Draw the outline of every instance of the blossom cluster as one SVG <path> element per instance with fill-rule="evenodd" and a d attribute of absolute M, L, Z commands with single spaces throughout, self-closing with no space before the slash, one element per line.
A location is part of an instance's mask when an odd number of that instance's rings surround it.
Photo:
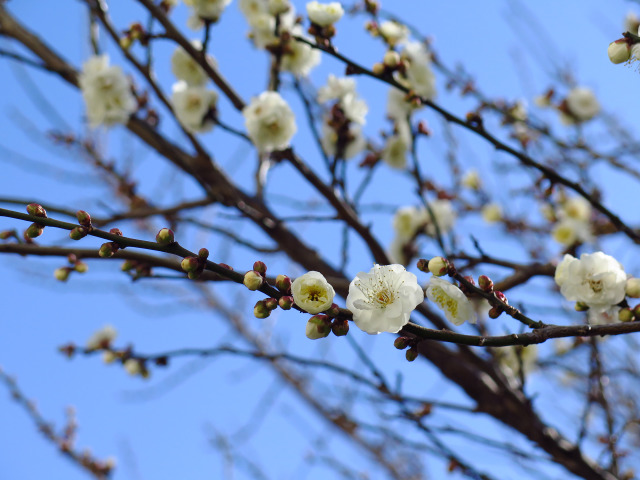
<path fill-rule="evenodd" d="M 101 125 L 109 126 L 119 123 L 126 123 L 130 115 L 137 110 L 137 102 L 131 90 L 131 85 L 119 66 L 109 66 L 109 58 L 106 54 L 92 57 L 84 63 L 79 79 L 79 83 L 86 106 L 87 117 L 92 128 Z"/>

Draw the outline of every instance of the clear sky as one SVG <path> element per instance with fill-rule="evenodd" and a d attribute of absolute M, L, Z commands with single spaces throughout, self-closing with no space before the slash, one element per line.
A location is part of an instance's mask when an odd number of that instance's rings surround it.
<path fill-rule="evenodd" d="M 270 479 L 327 479 L 336 474 L 325 465 L 313 469 L 313 451 L 326 451 L 366 471 L 372 479 L 385 478 L 371 469 L 366 458 L 321 422 L 260 363 L 235 357 L 178 360 L 165 371 L 155 369 L 148 382 L 128 376 L 121 367 L 104 365 L 97 356 L 66 359 L 56 349 L 69 341 L 83 345 L 91 334 L 105 324 L 114 324 L 119 332 L 118 345 L 134 344 L 141 352 L 151 353 L 184 347 L 208 347 L 221 342 L 242 346 L 223 319 L 209 312 L 198 292 L 179 280 L 132 282 L 119 272 L 119 262 L 89 261 L 90 271 L 63 284 L 54 280 L 53 270 L 64 265 L 64 259 L 1 257 L 0 365 L 37 404 L 43 416 L 61 427 L 66 406 L 74 405 L 80 426 L 77 445 L 90 447 L 99 459 L 114 455 L 119 461 L 113 480 L 188 478 L 257 478 L 248 467 L 236 465 L 232 476 L 223 456 L 212 445 L 217 433 L 233 438 L 243 459 L 263 466 Z M 558 67 L 570 69 L 578 83 L 592 87 L 606 110 L 632 125 L 640 105 L 637 67 L 612 66 L 606 55 L 607 44 L 620 36 L 624 14 L 638 5 L 625 1 L 537 2 L 491 1 L 429 2 L 407 0 L 381 3 L 431 36 L 441 59 L 451 67 L 461 63 L 487 95 L 529 102 L 549 86 Z M 82 132 L 83 103 L 80 94 L 51 76 L 0 57 L 0 195 L 105 214 L 123 207 L 109 202 L 108 191 L 90 169 L 64 148 L 54 147 L 45 137 L 50 130 Z M 22 409 L 12 401 L 4 387 L 0 387 L 0 479 L 85 479 L 87 475 L 61 456 L 40 434 Z M 89 56 L 87 16 L 79 1 L 9 1 L 5 7 L 78 67 Z M 244 38 L 248 28 L 234 0 L 213 30 L 210 52 L 243 99 L 259 94 L 266 86 L 267 59 Z M 175 173 L 117 127 L 112 134 L 99 136 L 116 162 L 141 179 L 141 191 L 161 204 L 201 196 L 195 185 L 176 179 Z M 276 339 L 296 352 L 319 358 L 340 351 L 332 343 L 344 340 L 333 338 L 313 344 L 304 337 L 304 321 L 292 314 L 281 314 L 266 322 Z M 363 35 L 363 16 L 341 19 L 335 43 L 342 53 L 368 66 L 381 59 L 383 45 Z M 240 179 L 253 166 L 254 154 L 246 145 L 217 129 L 204 137 L 218 161 Z M 239 270 L 248 269 L 257 255 L 209 236 L 178 231 L 178 240 L 193 250 L 204 246 Z M 386 88 L 371 80 L 358 78 L 358 90 L 371 106 L 365 131 L 371 136 L 387 125 L 384 116 Z M 388 338 L 372 338 L 352 329 L 353 338 L 374 355 L 389 356 L 389 372 L 408 368 Z M 479 169 L 496 158 L 490 147 L 459 131 L 459 157 Z M 375 178 L 375 193 L 367 200 L 399 205 L 413 201 L 411 192 L 394 190 L 400 175 Z M 435 171 L 447 147 L 440 119 L 432 112 L 421 113 L 438 135 L 421 149 Z M 285 199 L 298 196 L 305 186 L 289 178 L 285 169 L 274 175 L 270 188 Z M 110 2 L 115 23 L 123 30 L 132 20 L 142 20 L 136 2 Z M 426 368 L 422 393 L 465 402 L 452 386 L 443 391 L 436 373 Z M 249 315 L 256 298 L 242 291 L 219 289 L 223 302 Z M 471 103 L 447 92 L 439 75 L 437 101 L 462 117 Z M 168 91 L 173 81 L 167 59 L 172 49 L 160 44 L 156 54 L 158 80 Z M 341 74 L 342 66 L 325 57 L 310 79 L 321 86 L 330 72 Z M 293 145 L 312 162 L 311 136 L 302 121 Z M 392 236 L 388 215 L 371 212 L 377 234 L 387 243 Z M 346 269 L 352 274 L 370 269 L 371 258 L 354 252 Z M 221 114 L 226 123 L 243 129 L 242 117 L 221 99 Z M 322 252 L 335 259 L 341 245 L 336 235 L 327 235 Z M 47 229 L 43 242 L 70 244 L 64 232 Z M 127 234 L 151 240 L 155 232 L 140 230 L 130 223 L 121 227 Z M 608 188 L 607 201 L 616 205 L 628 193 L 619 188 Z M 274 260 L 281 272 L 295 276 L 301 272 L 281 258 Z M 303 226 L 305 239 L 324 234 L 322 226 Z M 181 4 L 173 16 L 185 32 L 186 7 Z M 0 230 L 27 226 L 15 220 L 0 218 Z M 179 142 L 184 142 L 175 124 L 161 127 Z M 628 210 L 625 219 L 638 222 L 640 212 Z M 484 466 L 500 460 L 492 455 L 477 461 Z M 0 50 L 13 49 L 13 43 L 0 38 Z M 203 220 L 214 219 L 219 210 L 203 212 Z M 98 239 L 85 239 L 82 246 L 100 246 Z M 634 261 L 630 253 L 619 250 L 620 260 Z M 291 101 L 298 118 L 304 118 L 299 103 Z M 497 478 L 509 478 L 509 472 L 495 468 Z M 544 382 L 533 378 L 533 388 L 545 389 Z M 486 180 L 500 190 L 500 179 L 490 178 Z M 109 52 L 115 52 L 107 40 L 100 43 Z M 293 1 L 298 11 L 304 11 L 304 2 Z M 485 245 L 492 246 L 495 239 L 485 235 Z M 286 199 L 274 205 L 287 211 Z M 507 202 L 508 191 L 496 196 Z M 113 53 L 113 63 L 123 60 Z"/>

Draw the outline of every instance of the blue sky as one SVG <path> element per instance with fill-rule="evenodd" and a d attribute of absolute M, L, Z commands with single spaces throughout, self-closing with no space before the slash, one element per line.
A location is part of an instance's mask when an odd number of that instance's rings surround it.
<path fill-rule="evenodd" d="M 106 366 L 96 357 L 67 360 L 56 349 L 69 341 L 82 345 L 95 330 L 110 322 L 119 330 L 118 346 L 133 343 L 141 352 L 152 353 L 180 347 L 207 347 L 221 342 L 242 345 L 222 318 L 206 310 L 201 295 L 180 281 L 143 281 L 132 283 L 118 271 L 120 263 L 89 261 L 90 271 L 63 284 L 53 280 L 53 270 L 64 265 L 64 259 L 0 257 L 3 314 L 0 318 L 0 365 L 37 404 L 43 416 L 61 427 L 66 405 L 74 405 L 80 425 L 77 446 L 89 446 L 98 458 L 118 457 L 114 479 L 226 478 L 225 460 L 210 444 L 213 430 L 230 436 L 245 426 L 253 435 L 237 442 L 243 456 L 265 467 L 270 478 L 330 478 L 334 473 L 326 466 L 311 468 L 308 457 L 324 439 L 330 454 L 346 451 L 345 458 L 375 478 L 382 478 L 360 452 L 331 431 L 260 363 L 229 356 L 211 360 L 177 360 L 165 371 L 155 369 L 149 382 L 130 377 L 117 365 Z M 450 66 L 461 63 L 487 95 L 531 101 L 554 81 L 548 76 L 558 66 L 570 68 L 579 83 L 593 88 L 605 109 L 632 125 L 640 100 L 634 93 L 638 80 L 637 68 L 611 65 L 606 56 L 607 44 L 621 35 L 623 16 L 635 5 L 624 1 L 539 2 L 425 2 L 412 0 L 382 3 L 432 37 L 440 57 Z M 21 198 L 102 213 L 123 208 L 107 201 L 108 191 L 81 161 L 44 139 L 44 131 L 64 128 L 57 115 L 75 131 L 82 132 L 83 103 L 80 94 L 48 74 L 22 67 L 0 58 L 0 72 L 5 94 L 0 97 L 0 197 Z M 0 465 L 0 479 L 81 479 L 87 476 L 61 456 L 41 437 L 28 417 L 0 387 L 0 442 L 4 458 Z M 260 93 L 266 86 L 267 59 L 245 41 L 247 26 L 234 1 L 213 31 L 210 50 L 231 83 L 245 100 Z M 78 67 L 88 55 L 86 15 L 79 2 L 34 0 L 8 3 L 7 8 Z M 201 193 L 123 132 L 119 127 L 99 137 L 113 158 L 139 178 L 141 191 L 161 204 L 198 197 Z M 442 391 L 441 381 L 433 369 L 408 367 L 391 346 L 391 336 L 370 337 L 352 330 L 353 338 L 378 358 L 388 359 L 389 374 L 401 368 L 409 380 L 415 375 L 426 377 L 420 393 L 465 401 L 452 386 Z M 291 312 L 265 321 L 278 341 L 297 352 L 320 358 L 341 351 L 335 338 L 312 344 L 304 338 L 304 321 Z M 368 66 L 380 60 L 384 46 L 362 34 L 363 17 L 341 19 L 336 43 L 340 51 Z M 203 138 L 221 164 L 231 169 L 233 178 L 242 179 L 255 160 L 252 150 L 218 129 Z M 177 232 L 178 240 L 194 250 L 206 245 L 216 257 L 241 269 L 248 269 L 257 255 L 206 235 L 187 231 Z M 384 119 L 386 87 L 368 79 L 358 79 L 358 91 L 371 103 L 366 132 L 371 136 L 388 125 Z M 410 191 L 399 189 L 401 174 L 378 175 L 367 201 L 395 205 L 416 202 Z M 456 129 L 458 154 L 465 164 L 481 169 L 497 158 L 491 147 Z M 433 111 L 419 114 L 433 127 L 436 138 L 419 146 L 429 168 L 438 173 L 445 148 L 443 124 Z M 329 259 L 338 257 L 340 238 L 322 226 L 300 226 L 304 239 L 322 238 L 321 250 Z M 304 195 L 305 187 L 284 168 L 274 173 L 270 191 L 288 198 Z M 248 316 L 257 298 L 242 291 L 219 289 L 224 303 Z M 448 92 L 438 76 L 439 102 L 462 117 L 473 103 Z M 157 50 L 158 80 L 168 91 L 173 81 L 167 59 L 173 48 L 160 44 Z M 113 18 L 122 29 L 136 17 L 134 2 L 112 2 Z M 328 74 L 343 72 L 339 64 L 325 57 L 310 77 L 317 86 L 323 84 Z M 392 238 L 389 215 L 372 212 L 368 217 L 385 243 Z M 301 128 L 293 144 L 311 162 L 320 160 L 310 147 L 309 129 Z M 347 268 L 351 274 L 370 269 L 371 259 L 357 252 L 357 244 Z M 220 112 L 226 122 L 242 129 L 242 117 L 221 99 Z M 629 193 L 624 188 L 606 188 L 606 203 L 619 206 Z M 65 233 L 47 228 L 43 242 L 69 244 Z M 129 224 L 120 227 L 128 234 L 151 240 L 154 234 Z M 301 272 L 281 257 L 272 263 L 292 277 Z M 478 222 L 483 244 L 490 248 L 500 243 Z M 168 122 L 161 128 L 180 143 L 184 141 L 175 125 Z M 0 217 L 0 230 L 25 227 L 20 222 Z M 615 240 L 611 245 L 621 261 L 634 259 Z M 499 179 L 490 178 L 501 201 L 510 200 Z M 186 8 L 182 4 L 175 14 L 176 23 L 185 30 Z M 254 478 L 246 469 L 236 466 L 234 479 Z M 202 213 L 203 220 L 216 219 L 220 209 L 210 209 Z M 625 219 L 638 222 L 640 213 L 627 208 Z M 534 378 L 530 387 L 543 390 L 549 386 Z M 84 239 L 83 247 L 100 246 L 98 239 Z M 498 460 L 490 456 L 477 460 L 482 467 Z M 526 212 L 527 204 L 514 202 L 513 208 Z M 287 212 L 287 200 L 273 205 Z M 297 115 L 302 118 L 298 102 L 291 100 Z M 104 40 L 103 47 L 112 53 L 114 47 Z M 114 52 L 111 61 L 120 64 L 121 58 Z M 554 112 L 539 112 L 543 118 L 551 118 Z M 300 12 L 305 2 L 294 2 Z M 12 44 L 2 39 L 0 49 Z"/>

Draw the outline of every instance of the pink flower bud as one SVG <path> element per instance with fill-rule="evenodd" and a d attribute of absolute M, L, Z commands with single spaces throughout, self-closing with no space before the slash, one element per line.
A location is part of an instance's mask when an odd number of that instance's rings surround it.
<path fill-rule="evenodd" d="M 204 248 L 201 248 L 198 253 L 198 258 L 202 259 L 200 260 L 204 260 L 208 259 L 209 255 L 209 253 L 208 249 Z M 228 268 L 232 270 L 230 267 Z"/>
<path fill-rule="evenodd" d="M 194 272 L 199 268 L 199 263 L 197 258 L 192 256 L 188 257 L 186 257 L 182 260 L 181 264 L 181 268 L 187 273 Z"/>
<path fill-rule="evenodd" d="M 263 301 L 267 309 L 271 311 L 276 309 L 278 306 L 278 300 L 274 298 L 268 298 Z"/>
<path fill-rule="evenodd" d="M 40 205 L 35 203 L 30 203 L 32 204 L 27 205 L 26 209 L 28 214 L 31 215 L 39 217 L 47 218 L 46 210 Z"/>
<path fill-rule="evenodd" d="M 481 289 L 487 292 L 492 292 L 494 285 L 492 281 L 488 276 L 484 275 L 480 275 L 478 278 L 478 284 Z"/>
<path fill-rule="evenodd" d="M 266 275 L 267 268 L 264 262 L 260 261 L 256 261 L 253 265 L 253 270 L 259 273 L 264 276 L 265 275 Z"/>
<path fill-rule="evenodd" d="M 306 337 L 313 340 L 327 337 L 331 332 L 331 324 L 328 317 L 324 315 L 315 315 L 309 319 L 306 326 Z"/>
<path fill-rule="evenodd" d="M 41 224 L 33 223 L 25 230 L 24 234 L 25 238 L 36 238 L 43 234 L 44 228 Z"/>
<path fill-rule="evenodd" d="M 278 289 L 279 290 L 284 293 L 290 293 L 291 289 L 291 284 L 292 284 L 291 280 L 288 276 L 284 275 L 277 275 L 275 284 Z"/>
<path fill-rule="evenodd" d="M 74 228 L 70 231 L 69 236 L 72 240 L 79 240 L 87 236 L 87 232 L 85 227 L 80 226 Z"/>
<path fill-rule="evenodd" d="M 405 337 L 397 337 L 394 342 L 394 346 L 396 349 L 403 350 L 407 348 L 409 344 L 409 338 Z"/>
<path fill-rule="evenodd" d="M 412 362 L 416 360 L 418 356 L 418 351 L 416 347 L 411 347 L 410 349 L 406 351 L 405 356 L 407 360 L 407 361 Z"/>
<path fill-rule="evenodd" d="M 294 300 L 292 296 L 282 296 L 278 301 L 278 305 L 284 310 L 289 310 L 293 307 Z"/>
<path fill-rule="evenodd" d="M 331 329 L 335 336 L 344 336 L 348 334 L 349 328 L 349 324 L 348 320 L 340 319 L 335 319 L 331 325 Z"/>
<path fill-rule="evenodd" d="M 271 310 L 266 306 L 264 301 L 259 301 L 255 304 L 254 308 L 254 312 L 253 312 L 255 317 L 261 319 L 267 318 L 270 314 Z"/>
<path fill-rule="evenodd" d="M 98 252 L 100 257 L 105 258 L 109 258 L 113 256 L 115 252 L 114 245 L 110 242 L 102 244 Z"/>
<path fill-rule="evenodd" d="M 76 214 L 79 224 L 85 226 L 90 226 L 91 224 L 91 219 L 90 215 L 86 211 L 80 210 L 79 209 Z"/>

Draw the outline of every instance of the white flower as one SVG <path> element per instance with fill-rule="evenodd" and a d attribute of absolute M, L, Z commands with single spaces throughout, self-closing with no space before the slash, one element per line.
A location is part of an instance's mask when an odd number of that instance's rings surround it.
<path fill-rule="evenodd" d="M 109 346 L 111 342 L 115 339 L 117 335 L 117 331 L 112 325 L 107 325 L 102 328 L 94 333 L 92 335 L 87 342 L 87 350 L 97 350 L 102 349 Z"/>
<path fill-rule="evenodd" d="M 393 87 L 388 90 L 387 105 L 386 104 L 387 115 L 391 118 L 400 121 L 400 120 L 405 121 L 411 112 L 417 109 L 417 108 L 407 101 L 405 99 L 405 93 L 397 88 Z"/>
<path fill-rule="evenodd" d="M 394 21 L 385 21 L 380 24 L 379 28 L 379 32 L 382 36 L 389 46 L 395 46 L 396 44 L 404 42 L 408 38 L 409 30 L 406 26 Z"/>
<path fill-rule="evenodd" d="M 520 376 L 520 371 L 524 377 L 535 369 L 538 355 L 537 346 L 534 344 L 528 346 L 516 345 L 498 348 L 494 349 L 495 354 L 501 368 L 508 370 L 514 375 Z"/>
<path fill-rule="evenodd" d="M 254 44 L 258 48 L 264 48 L 270 45 L 274 45 L 278 42 L 278 38 L 275 34 L 275 17 L 267 13 L 260 13 L 248 18 L 251 29 L 250 36 Z"/>
<path fill-rule="evenodd" d="M 590 220 L 592 208 L 590 203 L 584 198 L 580 196 L 575 196 L 564 201 L 561 205 L 559 216 L 564 218 L 566 217 L 586 222 Z"/>
<path fill-rule="evenodd" d="M 247 20 L 250 24 L 254 17 L 267 13 L 266 7 L 266 3 L 262 0 L 239 0 L 238 4 L 240 9 Z"/>
<path fill-rule="evenodd" d="M 591 233 L 591 227 L 588 222 L 570 217 L 566 217 L 561 219 L 554 227 L 552 231 L 552 236 L 555 241 L 566 246 L 571 246 L 578 242 L 583 243 L 590 242 L 594 239 Z"/>
<path fill-rule="evenodd" d="M 410 125 L 405 119 L 397 119 L 395 123 L 395 128 L 396 132 L 392 136 L 388 137 L 384 148 L 382 152 L 382 160 L 393 168 L 400 169 L 406 168 L 407 156 L 411 146 L 412 137 Z"/>
<path fill-rule="evenodd" d="M 351 159 L 363 150 L 366 146 L 366 141 L 362 134 L 360 127 L 354 126 L 349 127 L 349 133 L 352 138 L 346 145 L 342 154 L 342 158 L 346 160 Z M 337 154 L 337 147 L 338 135 L 334 128 L 324 122 L 322 126 L 322 134 L 321 143 L 324 150 L 327 155 L 332 157 Z"/>
<path fill-rule="evenodd" d="M 499 204 L 495 203 L 491 203 L 486 205 L 482 208 L 481 213 L 483 220 L 488 223 L 496 223 L 502 220 L 503 216 L 502 208 Z"/>
<path fill-rule="evenodd" d="M 425 230 L 426 234 L 432 237 L 436 235 L 436 229 L 434 223 L 434 218 L 441 235 L 448 232 L 453 228 L 456 218 L 456 214 L 450 201 L 445 199 L 439 199 L 430 203 L 430 206 L 433 216 L 427 211 L 425 212 L 426 220 L 426 226 Z"/>
<path fill-rule="evenodd" d="M 596 252 L 592 254 L 582 254 L 579 260 L 567 253 L 556 269 L 555 280 L 559 286 L 562 294 L 567 300 L 581 302 L 587 305 L 594 313 L 601 313 L 606 311 L 623 300 L 625 296 L 626 275 L 620 263 L 612 257 L 601 252 Z"/>
<path fill-rule="evenodd" d="M 317 99 L 321 103 L 336 99 L 340 100 L 349 94 L 355 94 L 356 90 L 356 83 L 354 78 L 346 77 L 337 77 L 331 73 L 327 80 L 327 84 L 324 86 L 318 89 Z"/>
<path fill-rule="evenodd" d="M 298 76 L 307 76 L 313 67 L 317 66 L 320 62 L 320 52 L 307 44 L 293 39 L 287 45 L 287 49 L 281 59 L 281 67 L 283 71 L 288 71 Z M 294 35 L 309 39 L 303 32 L 301 26 L 295 26 L 290 33 Z"/>
<path fill-rule="evenodd" d="M 276 92 L 267 91 L 252 99 L 249 105 L 244 108 L 245 125 L 250 138 L 258 150 L 265 152 L 284 149 L 288 147 L 291 139 L 297 130 L 294 113 L 284 99 Z"/>
<path fill-rule="evenodd" d="M 473 169 L 467 171 L 463 177 L 461 181 L 462 185 L 470 189 L 475 190 L 479 190 L 481 185 L 481 180 L 477 170 Z"/>
<path fill-rule="evenodd" d="M 361 99 L 355 94 L 346 94 L 340 101 L 340 105 L 346 117 L 351 121 L 358 124 L 363 125 L 366 123 L 365 118 L 368 111 L 368 106 L 365 100 Z"/>
<path fill-rule="evenodd" d="M 208 90 L 202 86 L 189 86 L 183 80 L 173 85 L 172 105 L 177 118 L 189 131 L 196 132 L 205 132 L 211 130 L 214 124 L 213 117 L 210 113 L 215 107 L 217 101 L 218 95 L 214 90 Z"/>
<path fill-rule="evenodd" d="M 321 273 L 314 271 L 310 271 L 292 281 L 291 289 L 295 304 L 306 312 L 313 314 L 317 314 L 331 308 L 335 294 L 333 287 L 329 284 Z"/>
<path fill-rule="evenodd" d="M 217 21 L 219 18 L 222 12 L 231 1 L 232 0 L 184 0 L 185 4 L 193 8 L 193 12 L 192 16 L 211 21 Z"/>
<path fill-rule="evenodd" d="M 200 86 L 205 84 L 208 79 L 207 75 L 204 70 L 180 45 L 174 52 L 171 58 L 171 68 L 173 73 L 178 79 L 183 81 L 192 86 Z M 194 40 L 190 42 L 194 48 L 199 52 L 202 48 L 201 41 Z M 215 62 L 211 56 L 207 55 L 207 60 L 210 65 L 215 66 Z"/>
<path fill-rule="evenodd" d="M 412 206 L 408 206 L 397 209 L 393 219 L 393 227 L 396 233 L 397 237 L 404 240 L 408 240 L 414 237 L 417 231 L 426 224 L 425 210 Z"/>
<path fill-rule="evenodd" d="M 590 120 L 598 114 L 600 110 L 600 105 L 591 89 L 584 87 L 574 87 L 568 94 L 565 100 L 567 108 L 573 121 L 581 122 Z"/>
<path fill-rule="evenodd" d="M 130 375 L 134 376 L 143 374 L 143 367 L 141 362 L 138 359 L 130 358 L 125 361 L 123 365 L 125 369 Z"/>
<path fill-rule="evenodd" d="M 289 11 L 292 7 L 289 0 L 267 0 L 267 10 L 270 14 L 274 16 L 283 14 Z"/>
<path fill-rule="evenodd" d="M 427 298 L 431 301 L 437 304 L 439 308 L 443 310 L 447 319 L 456 325 L 460 325 L 466 321 L 472 323 L 476 323 L 476 313 L 471 302 L 458 287 L 438 277 L 432 277 L 429 282 L 426 292 Z"/>
<path fill-rule="evenodd" d="M 346 301 L 347 308 L 352 311 L 354 323 L 364 331 L 370 334 L 378 334 L 382 332 L 396 333 L 409 322 L 411 313 L 424 299 L 424 292 L 417 282 L 417 278 L 414 274 L 407 272 L 403 266 L 395 264 L 384 266 L 376 265 L 368 272 L 359 272 L 355 278 L 350 284 L 349 291 Z"/>
<path fill-rule="evenodd" d="M 322 4 L 316 1 L 307 2 L 306 8 L 309 19 L 311 22 L 322 27 L 326 27 L 332 25 L 340 19 L 344 13 L 344 10 L 339 2 L 333 2 L 326 4 Z"/>
<path fill-rule="evenodd" d="M 431 60 L 430 55 L 424 44 L 420 42 L 410 42 L 405 45 L 401 55 L 406 64 L 406 76 L 407 86 L 420 96 L 430 99 L 434 98 L 436 94 L 435 77 L 430 66 Z"/>
<path fill-rule="evenodd" d="M 640 19 L 635 13 L 630 11 L 625 17 L 624 22 L 624 30 L 633 33 L 637 32 L 640 26 Z"/>
<path fill-rule="evenodd" d="M 102 124 L 107 126 L 119 123 L 126 123 L 129 117 L 137 109 L 137 103 L 131 91 L 129 82 L 125 77 L 119 66 L 109 66 L 109 59 L 107 55 L 93 56 L 83 65 L 83 69 L 79 77 L 79 84 L 86 104 L 87 116 L 92 127 Z"/>

